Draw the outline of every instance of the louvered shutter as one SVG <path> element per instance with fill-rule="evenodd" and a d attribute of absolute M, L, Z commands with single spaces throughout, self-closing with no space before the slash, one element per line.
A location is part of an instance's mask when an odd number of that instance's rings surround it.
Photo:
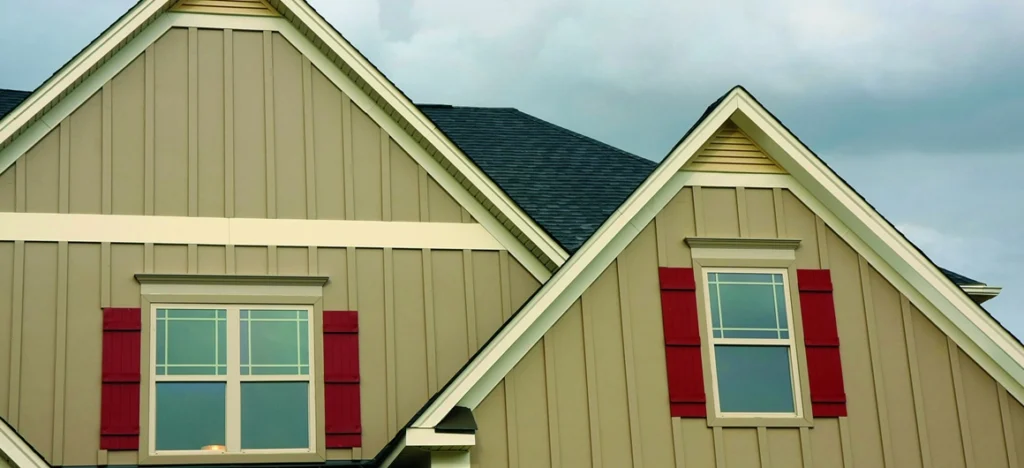
<path fill-rule="evenodd" d="M 360 392 L 359 365 L 358 314 L 354 311 L 323 311 L 323 336 L 326 429 L 326 447 L 331 448 L 349 448 L 361 446 Z"/>
<path fill-rule="evenodd" d="M 798 282 L 806 357 L 813 417 L 838 417 L 847 415 L 846 402 L 832 284 L 829 270 L 798 270 Z"/>
<path fill-rule="evenodd" d="M 702 418 L 706 417 L 706 402 L 699 330 L 700 322 L 697 304 L 694 272 L 692 268 L 677 268 L 661 267 L 659 271 L 663 320 L 666 350 L 666 359 L 671 413 L 672 417 Z"/>
<path fill-rule="evenodd" d="M 103 313 L 101 414 L 101 429 L 100 448 L 108 450 L 137 450 L 139 446 L 140 363 L 141 357 L 141 308 L 104 308 Z"/>

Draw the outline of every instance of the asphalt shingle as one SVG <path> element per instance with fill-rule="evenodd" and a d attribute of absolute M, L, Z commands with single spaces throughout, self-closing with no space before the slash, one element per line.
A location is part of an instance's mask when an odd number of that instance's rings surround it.
<path fill-rule="evenodd" d="M 20 91 L 4 89 L 0 89 L 0 119 L 12 111 L 31 94 L 31 92 L 25 91 Z"/>

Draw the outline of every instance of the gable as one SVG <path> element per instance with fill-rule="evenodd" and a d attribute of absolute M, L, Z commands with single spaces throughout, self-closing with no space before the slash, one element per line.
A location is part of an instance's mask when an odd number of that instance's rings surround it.
<path fill-rule="evenodd" d="M 732 121 L 728 121 L 720 127 L 706 144 L 698 152 L 691 162 L 685 166 L 683 170 L 719 172 L 778 173 L 786 172 L 776 163 L 741 130 Z"/>
<path fill-rule="evenodd" d="M 278 12 L 264 0 L 179 0 L 169 11 L 222 14 L 265 16 L 279 16 Z"/>

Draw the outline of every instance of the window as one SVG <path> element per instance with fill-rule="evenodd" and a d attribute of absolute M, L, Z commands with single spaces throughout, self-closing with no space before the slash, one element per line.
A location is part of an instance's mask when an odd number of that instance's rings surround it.
<path fill-rule="evenodd" d="M 724 417 L 800 417 L 801 411 L 795 343 L 791 325 L 793 321 L 788 292 L 787 270 L 715 269 L 704 268 L 707 322 L 710 330 L 711 367 L 717 414 Z"/>
<path fill-rule="evenodd" d="M 154 389 L 150 395 L 150 451 L 157 453 L 233 453 L 310 452 L 314 450 L 314 414 L 311 316 L 314 310 L 308 306 L 218 306 L 155 304 L 151 306 L 152 366 Z"/>

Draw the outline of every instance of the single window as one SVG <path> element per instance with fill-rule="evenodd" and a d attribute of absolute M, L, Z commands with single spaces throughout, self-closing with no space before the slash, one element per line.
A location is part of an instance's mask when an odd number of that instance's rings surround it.
<path fill-rule="evenodd" d="M 799 416 L 801 412 L 794 341 L 791 327 L 792 315 L 789 305 L 786 270 L 704 269 L 707 321 L 710 331 L 711 365 L 717 414 L 724 417 L 758 417 Z"/>
<path fill-rule="evenodd" d="M 151 437 L 155 453 L 221 453 L 308 452 L 313 450 L 313 390 L 311 352 L 312 334 L 309 307 L 153 305 L 152 367 L 155 390 L 151 396 Z"/>

